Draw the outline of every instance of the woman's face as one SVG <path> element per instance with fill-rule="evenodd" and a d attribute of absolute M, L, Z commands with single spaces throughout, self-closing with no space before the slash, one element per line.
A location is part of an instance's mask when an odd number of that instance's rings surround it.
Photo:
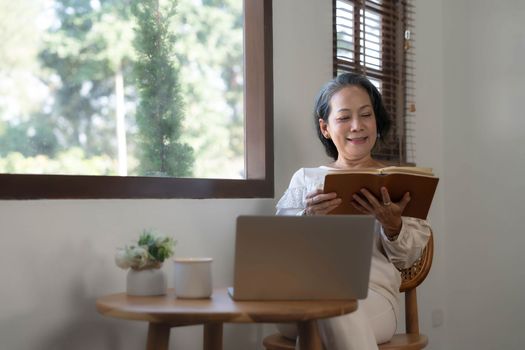
<path fill-rule="evenodd" d="M 331 112 L 326 123 L 323 119 L 319 119 L 321 130 L 324 136 L 332 139 L 339 153 L 338 161 L 349 161 L 353 162 L 369 158 L 377 138 L 377 130 L 376 119 L 370 98 L 366 90 L 358 86 L 349 86 L 343 88 L 331 97 L 330 104 Z"/>

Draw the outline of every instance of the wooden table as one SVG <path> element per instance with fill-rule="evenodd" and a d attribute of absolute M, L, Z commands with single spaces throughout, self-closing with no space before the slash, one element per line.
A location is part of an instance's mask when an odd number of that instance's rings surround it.
<path fill-rule="evenodd" d="M 173 289 L 169 289 L 167 295 L 155 297 L 136 297 L 128 296 L 124 293 L 114 294 L 99 298 L 96 303 L 97 309 L 103 315 L 122 319 L 148 321 L 149 325 L 146 350 L 167 350 L 169 346 L 170 327 L 204 324 L 204 350 L 222 350 L 222 333 L 223 323 L 275 323 L 298 322 L 301 350 L 318 350 L 322 349 L 315 320 L 323 318 L 338 316 L 352 312 L 357 308 L 356 300 L 336 301 L 251 301 L 235 302 L 229 296 L 226 289 L 215 289 L 210 299 L 176 299 Z"/>

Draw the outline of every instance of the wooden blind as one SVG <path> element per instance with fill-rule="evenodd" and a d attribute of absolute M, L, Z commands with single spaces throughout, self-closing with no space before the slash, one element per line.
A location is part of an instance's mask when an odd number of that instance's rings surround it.
<path fill-rule="evenodd" d="M 414 72 L 413 68 L 414 58 L 413 54 L 414 48 L 413 18 L 414 10 L 411 0 L 333 0 L 333 65 L 334 76 L 346 72 L 353 72 L 366 75 L 382 94 L 385 106 L 392 120 L 392 126 L 389 137 L 378 143 L 373 151 L 374 157 L 393 163 L 410 163 L 414 161 L 413 123 L 415 110 L 414 97 Z"/>

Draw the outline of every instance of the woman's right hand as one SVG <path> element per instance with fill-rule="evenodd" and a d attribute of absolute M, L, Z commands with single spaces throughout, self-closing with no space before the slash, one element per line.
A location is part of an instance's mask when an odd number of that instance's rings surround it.
<path fill-rule="evenodd" d="M 318 189 L 306 195 L 306 207 L 303 215 L 324 215 L 328 213 L 334 209 L 341 204 L 342 200 L 341 198 L 337 198 L 337 194 L 334 192 L 324 194 L 322 190 Z"/>

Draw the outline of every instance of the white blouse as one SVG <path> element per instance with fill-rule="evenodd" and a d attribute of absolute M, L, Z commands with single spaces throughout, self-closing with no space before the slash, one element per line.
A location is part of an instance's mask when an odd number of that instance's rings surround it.
<path fill-rule="evenodd" d="M 394 241 L 390 241 L 383 231 L 380 224 L 377 220 L 374 231 L 374 241 L 372 257 L 369 288 L 379 293 L 390 301 L 394 309 L 397 318 L 399 321 L 399 304 L 398 297 L 401 280 L 400 273 L 396 268 L 408 268 L 419 258 L 430 237 L 430 226 L 427 221 L 410 217 L 402 217 L 402 227 L 399 235 Z M 314 190 L 323 188 L 325 174 L 333 168 L 322 166 L 318 168 L 300 168 L 293 176 L 288 188 L 276 206 L 278 215 L 302 215 L 306 207 L 306 195 Z"/>

